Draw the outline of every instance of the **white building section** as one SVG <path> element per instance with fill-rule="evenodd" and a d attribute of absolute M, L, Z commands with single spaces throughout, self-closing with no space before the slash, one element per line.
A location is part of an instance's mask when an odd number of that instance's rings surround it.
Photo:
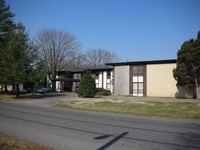
<path fill-rule="evenodd" d="M 96 71 L 95 74 L 95 80 L 96 88 L 103 88 L 107 90 L 110 90 L 112 94 L 113 92 L 113 81 L 112 83 L 113 79 L 113 71 L 111 70 L 104 70 L 100 71 Z"/>

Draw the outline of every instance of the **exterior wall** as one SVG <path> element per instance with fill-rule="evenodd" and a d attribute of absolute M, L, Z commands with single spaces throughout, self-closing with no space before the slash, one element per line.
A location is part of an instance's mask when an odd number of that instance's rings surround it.
<path fill-rule="evenodd" d="M 99 82 L 98 80 L 99 84 L 99 88 L 102 88 L 103 84 L 102 80 L 103 82 L 103 73 L 101 72 L 99 72 Z"/>
<path fill-rule="evenodd" d="M 99 88 L 99 78 L 96 78 L 95 80 L 96 88 Z"/>
<path fill-rule="evenodd" d="M 176 93 L 176 97 L 179 98 L 195 98 L 196 96 L 196 91 L 195 86 L 190 86 L 192 87 L 180 87 L 178 88 L 178 92 Z"/>
<path fill-rule="evenodd" d="M 107 89 L 107 71 L 103 71 L 102 75 L 103 77 L 102 78 L 103 84 L 103 88 L 106 89 Z"/>
<path fill-rule="evenodd" d="M 60 92 L 60 85 L 61 85 L 60 81 L 56 81 L 56 91 Z M 55 77 L 58 78 L 58 75 Z"/>
<path fill-rule="evenodd" d="M 114 73 L 114 94 L 117 95 L 129 95 L 129 88 L 130 76 L 129 78 L 130 74 L 130 69 L 129 65 L 125 65 L 127 66 L 115 66 Z"/>
<path fill-rule="evenodd" d="M 78 88 L 79 82 L 73 82 L 72 89 L 72 91 L 76 91 L 77 86 Z M 73 79 L 81 79 L 81 73 L 75 73 L 77 74 L 73 74 Z"/>
<path fill-rule="evenodd" d="M 13 85 L 8 84 L 7 86 L 7 90 L 10 91 L 14 90 L 15 88 L 14 89 Z M 19 90 L 22 91 L 24 90 L 23 85 L 24 84 L 19 84 Z M 0 85 L 0 90 L 5 90 L 5 85 Z"/>
<path fill-rule="evenodd" d="M 13 86 L 8 84 L 7 86 L 7 90 L 10 91 L 14 90 L 13 89 Z"/>
<path fill-rule="evenodd" d="M 176 81 L 173 77 L 173 69 L 176 68 L 176 63 L 171 63 L 173 64 L 148 64 L 147 67 L 147 84 L 147 96 L 151 97 L 175 97 L 177 92 Z"/>
<path fill-rule="evenodd" d="M 103 88 L 111 91 L 112 94 L 113 92 L 113 86 L 111 82 L 113 79 L 113 71 L 111 71 L 110 78 L 109 80 L 107 77 L 107 70 L 105 71 L 96 72 L 99 74 L 98 78 L 95 79 L 96 87 L 97 88 Z"/>
<path fill-rule="evenodd" d="M 110 89 L 111 93 L 114 93 L 114 74 L 112 70 L 111 72 L 110 85 Z"/>

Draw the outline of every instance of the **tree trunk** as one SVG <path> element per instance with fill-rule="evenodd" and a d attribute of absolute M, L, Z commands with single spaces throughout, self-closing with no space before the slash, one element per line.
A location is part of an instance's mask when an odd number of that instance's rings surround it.
<path fill-rule="evenodd" d="M 52 80 L 51 78 L 52 86 L 52 90 L 55 91 L 56 91 L 56 79 L 55 81 L 56 77 L 56 72 L 54 71 L 52 75 Z"/>
<path fill-rule="evenodd" d="M 197 99 L 200 99 L 200 89 L 197 78 L 195 78 L 195 82 L 196 90 L 196 95 Z"/>
<path fill-rule="evenodd" d="M 7 83 L 5 83 L 5 92 L 8 92 Z"/>
<path fill-rule="evenodd" d="M 19 84 L 16 84 L 16 98 L 19 98 L 20 96 Z"/>
<path fill-rule="evenodd" d="M 197 99 L 200 99 L 200 87 L 197 87 L 196 91 L 197 89 Z"/>
<path fill-rule="evenodd" d="M 55 80 L 51 80 L 52 84 L 52 91 L 56 91 L 56 81 Z"/>

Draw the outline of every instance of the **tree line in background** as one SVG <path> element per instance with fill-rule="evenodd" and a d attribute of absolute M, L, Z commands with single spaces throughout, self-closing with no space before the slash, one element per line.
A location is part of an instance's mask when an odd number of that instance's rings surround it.
<path fill-rule="evenodd" d="M 50 79 L 55 79 L 58 71 L 65 70 L 83 70 L 89 68 L 96 68 L 105 67 L 105 63 L 115 62 L 119 60 L 118 56 L 114 53 L 109 52 L 108 50 L 102 49 L 91 49 L 84 53 L 81 52 L 81 46 L 76 37 L 69 33 L 61 30 L 53 29 L 41 29 L 35 37 L 30 41 L 29 36 L 24 27 L 21 23 L 15 23 L 13 20 L 14 14 L 10 12 L 10 7 L 6 5 L 4 0 L 0 0 L 0 84 L 5 84 L 5 91 L 7 91 L 7 85 L 10 84 L 15 88 L 17 98 L 19 95 L 19 84 L 25 83 L 29 86 L 44 86 L 46 79 L 48 74 Z M 55 89 L 55 83 L 54 81 L 52 89 Z"/>
<path fill-rule="evenodd" d="M 46 77 L 48 74 L 50 79 L 56 78 L 57 71 L 66 70 L 77 70 L 91 68 L 97 68 L 106 67 L 105 63 L 116 62 L 120 59 L 114 52 L 110 52 L 104 49 L 91 49 L 84 53 L 81 52 L 81 46 L 74 35 L 64 31 L 55 29 L 41 29 L 31 42 L 24 26 L 20 23 L 13 22 L 14 14 L 10 12 L 10 8 L 6 5 L 4 0 L 0 0 L 0 85 L 5 84 L 5 90 L 7 90 L 6 86 L 11 83 L 15 89 L 17 98 L 19 95 L 19 84 L 24 83 L 28 85 L 45 86 Z M 200 33 L 199 31 L 197 38 L 184 42 L 177 54 L 177 68 L 173 70 L 174 77 L 177 81 L 177 86 L 186 87 L 196 86 L 196 97 L 200 99 Z M 55 89 L 55 81 L 53 84 L 53 89 Z"/>
<path fill-rule="evenodd" d="M 56 78 L 57 72 L 64 70 L 77 71 L 78 71 L 89 68 L 99 68 L 106 67 L 104 63 L 114 62 L 118 61 L 118 56 L 115 54 L 103 49 L 93 49 L 89 50 L 84 54 L 80 51 L 80 47 L 81 47 L 75 36 L 67 32 L 61 31 L 63 30 L 51 29 L 41 29 L 40 31 L 33 40 L 35 45 L 37 49 L 39 61 L 41 61 L 45 64 L 45 68 L 46 68 L 50 79 L 54 79 Z M 52 88 L 55 89 L 55 84 L 54 80 L 52 80 Z"/>

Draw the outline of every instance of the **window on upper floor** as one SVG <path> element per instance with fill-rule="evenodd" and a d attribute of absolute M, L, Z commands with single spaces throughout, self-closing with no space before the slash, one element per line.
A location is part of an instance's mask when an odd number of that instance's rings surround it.
<path fill-rule="evenodd" d="M 111 79 L 111 71 L 107 71 L 107 79 Z"/>

